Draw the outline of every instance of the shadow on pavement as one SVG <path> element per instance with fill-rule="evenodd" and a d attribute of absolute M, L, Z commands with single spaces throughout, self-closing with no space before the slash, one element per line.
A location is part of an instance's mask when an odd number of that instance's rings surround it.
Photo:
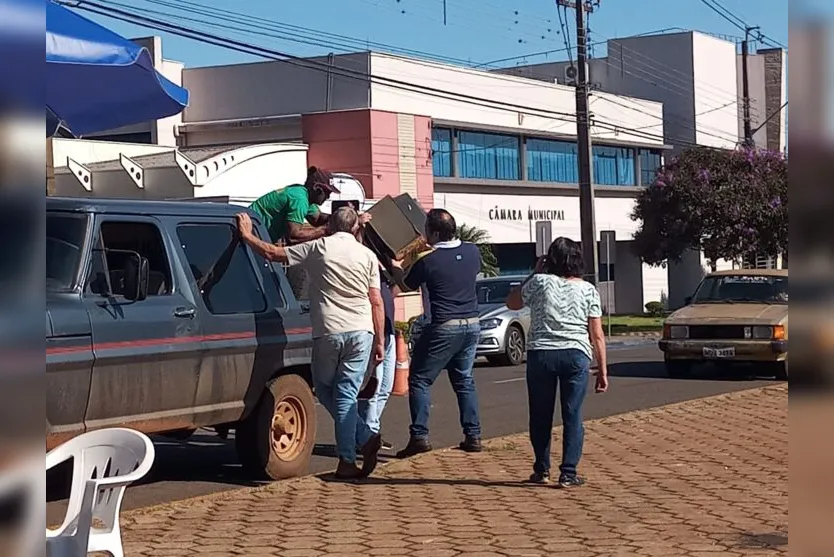
<path fill-rule="evenodd" d="M 323 482 L 332 483 L 352 483 L 362 485 L 377 485 L 398 486 L 421 485 L 458 486 L 497 487 L 520 488 L 530 489 L 541 488 L 553 488 L 553 487 L 534 484 L 521 480 L 517 481 L 491 481 L 472 479 L 424 478 L 397 478 L 371 477 L 361 480 L 351 481 L 347 482 L 343 480 L 336 479 L 332 473 L 328 473 L 315 476 Z"/>
<path fill-rule="evenodd" d="M 643 361 L 641 362 L 621 362 L 609 364 L 609 376 L 615 377 L 662 379 L 667 378 L 671 381 L 702 380 L 721 381 L 748 381 L 768 377 L 757 374 L 755 366 L 719 366 L 704 364 L 693 367 L 691 376 L 684 378 L 669 378 L 665 368 L 665 364 L 661 361 L 655 361 L 649 362 Z"/>

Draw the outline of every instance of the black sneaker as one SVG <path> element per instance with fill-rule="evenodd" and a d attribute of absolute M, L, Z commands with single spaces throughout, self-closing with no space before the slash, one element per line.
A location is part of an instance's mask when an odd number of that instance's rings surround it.
<path fill-rule="evenodd" d="M 534 472 L 529 478 L 528 483 L 538 484 L 543 485 L 549 484 L 551 482 L 549 474 L 545 473 Z"/>
<path fill-rule="evenodd" d="M 583 486 L 585 483 L 585 479 L 581 477 L 577 476 L 563 476 L 559 478 L 557 486 L 559 488 L 570 488 Z"/>
<path fill-rule="evenodd" d="M 481 439 L 476 437 L 466 436 L 465 440 L 459 444 L 459 448 L 464 451 L 471 453 L 478 453 L 482 451 Z"/>
<path fill-rule="evenodd" d="M 393 450 L 394 447 L 393 444 L 385 440 L 383 440 L 381 446 L 382 450 L 389 451 Z"/>
<path fill-rule="evenodd" d="M 427 439 L 417 438 L 411 438 L 405 448 L 396 453 L 396 457 L 402 459 L 432 451 L 432 447 Z"/>

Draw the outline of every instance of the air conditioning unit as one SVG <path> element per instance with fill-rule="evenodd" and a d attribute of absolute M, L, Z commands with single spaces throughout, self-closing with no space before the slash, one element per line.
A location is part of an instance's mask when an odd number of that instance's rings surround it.
<path fill-rule="evenodd" d="M 570 85 L 576 85 L 578 73 L 578 69 L 573 65 L 569 65 L 564 68 L 564 73 L 563 75 L 565 84 Z"/>

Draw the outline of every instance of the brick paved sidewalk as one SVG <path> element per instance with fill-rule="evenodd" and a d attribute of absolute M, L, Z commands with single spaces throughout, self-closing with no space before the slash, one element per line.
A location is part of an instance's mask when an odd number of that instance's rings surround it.
<path fill-rule="evenodd" d="M 453 450 L 436 452 L 386 466 L 364 484 L 350 485 L 313 477 L 273 484 L 264 488 L 239 490 L 125 514 L 122 519 L 127 556 L 242 555 L 295 557 L 345 555 L 400 555 L 441 557 L 457 555 L 534 556 L 667 556 L 690 557 L 787 554 L 788 492 L 787 386 L 775 386 L 622 415 L 588 423 L 582 469 L 589 485 L 572 491 L 520 484 L 530 473 L 531 450 L 524 434 L 490 441 L 482 454 L 472 455 Z"/>

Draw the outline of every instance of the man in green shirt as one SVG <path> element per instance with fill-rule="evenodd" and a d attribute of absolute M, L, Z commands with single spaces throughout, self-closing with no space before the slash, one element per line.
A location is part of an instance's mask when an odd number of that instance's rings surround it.
<path fill-rule="evenodd" d="M 332 173 L 313 166 L 309 168 L 305 184 L 297 184 L 267 193 L 253 202 L 250 208 L 261 217 L 270 234 L 273 243 L 282 241 L 286 244 L 296 244 L 320 238 L 326 235 L 329 216 L 321 212 L 320 205 L 327 201 L 331 194 L 340 192 L 332 183 Z M 364 214 L 360 221 L 366 223 L 370 215 Z"/>

